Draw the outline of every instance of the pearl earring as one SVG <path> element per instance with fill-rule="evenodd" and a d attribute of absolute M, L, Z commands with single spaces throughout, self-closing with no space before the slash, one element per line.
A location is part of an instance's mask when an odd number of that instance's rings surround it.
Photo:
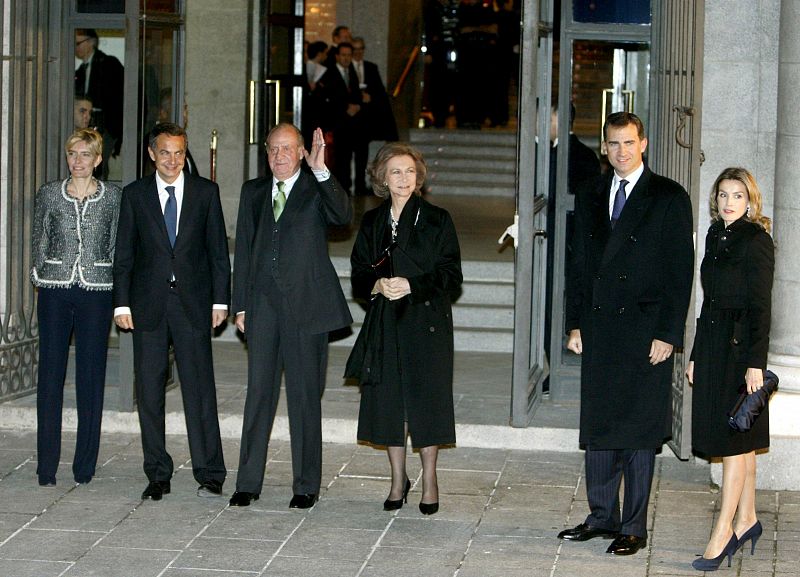
<path fill-rule="evenodd" d="M 746 211 L 746 216 L 749 217 L 750 213 L 750 205 L 748 205 Z"/>

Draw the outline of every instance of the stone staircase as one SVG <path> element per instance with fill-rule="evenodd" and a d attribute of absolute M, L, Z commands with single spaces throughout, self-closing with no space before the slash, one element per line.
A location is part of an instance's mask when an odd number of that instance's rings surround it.
<path fill-rule="evenodd" d="M 454 345 L 456 351 L 513 352 L 513 305 L 514 299 L 513 262 L 462 261 L 463 282 L 461 294 L 453 305 L 454 337 Z M 359 303 L 352 299 L 349 276 L 350 272 L 350 263 L 347 257 L 333 257 L 332 259 L 348 302 L 354 321 L 352 326 L 353 334 L 346 338 L 330 343 L 335 346 L 352 346 L 363 322 L 365 312 Z"/>
<path fill-rule="evenodd" d="M 516 163 L 516 134 L 512 132 L 471 130 L 412 129 L 409 134 L 409 140 L 425 157 L 428 168 L 427 188 L 434 195 L 454 194 L 466 195 L 515 197 Z"/>

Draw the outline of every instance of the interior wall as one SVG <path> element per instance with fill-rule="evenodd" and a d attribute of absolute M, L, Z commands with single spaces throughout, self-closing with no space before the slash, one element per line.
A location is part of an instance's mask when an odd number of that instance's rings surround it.
<path fill-rule="evenodd" d="M 218 130 L 217 182 L 219 184 L 228 237 L 234 237 L 240 190 L 244 179 L 243 167 L 246 153 L 248 76 L 247 67 L 249 0 L 193 0 L 186 5 L 186 100 L 189 110 L 188 132 L 190 149 L 202 176 L 210 177 L 209 147 L 212 129 Z"/>

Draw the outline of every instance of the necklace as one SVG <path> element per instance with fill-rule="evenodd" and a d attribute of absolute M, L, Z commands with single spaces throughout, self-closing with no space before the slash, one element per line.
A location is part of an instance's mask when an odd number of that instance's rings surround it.
<path fill-rule="evenodd" d="M 397 232 L 397 228 L 399 223 L 394 216 L 392 207 L 390 205 L 390 217 L 391 231 L 392 241 L 396 241 Z"/>
<path fill-rule="evenodd" d="M 83 192 L 78 190 L 77 182 L 73 178 L 71 181 L 72 187 L 75 193 L 73 196 L 79 200 L 83 200 L 92 194 L 89 192 L 93 187 L 96 191 L 96 179 L 92 176 L 88 184 L 85 188 Z"/>

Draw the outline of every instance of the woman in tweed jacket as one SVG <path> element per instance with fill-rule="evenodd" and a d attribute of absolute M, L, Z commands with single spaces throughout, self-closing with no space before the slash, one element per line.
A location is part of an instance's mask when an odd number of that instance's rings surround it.
<path fill-rule="evenodd" d="M 88 483 L 94 475 L 98 453 L 103 402 L 108 336 L 112 318 L 112 269 L 121 191 L 119 187 L 95 179 L 92 174 L 102 160 L 102 136 L 93 129 L 78 129 L 66 140 L 65 149 L 70 177 L 42 185 L 36 195 L 32 239 L 32 259 L 31 280 L 38 289 L 37 313 L 39 332 L 39 356 L 37 405 L 38 427 L 38 481 L 41 486 L 55 486 L 60 454 L 63 392 L 71 336 L 74 330 L 76 353 L 76 395 L 78 415 L 78 428 L 73 468 L 76 483 Z"/>

